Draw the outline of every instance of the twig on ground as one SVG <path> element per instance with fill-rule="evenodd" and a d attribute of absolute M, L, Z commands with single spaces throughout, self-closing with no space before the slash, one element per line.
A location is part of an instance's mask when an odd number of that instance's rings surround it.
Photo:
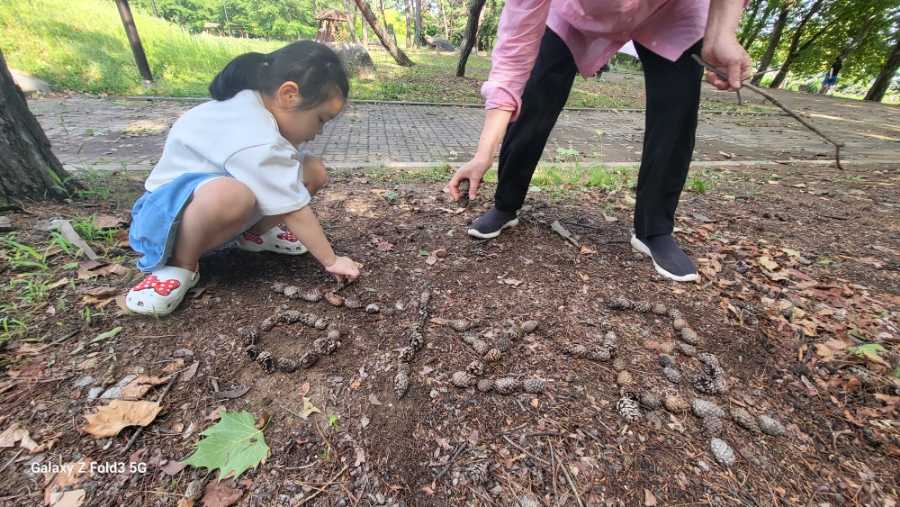
<path fill-rule="evenodd" d="M 545 465 L 550 466 L 550 463 L 543 459 L 526 450 L 520 446 L 515 443 L 510 439 L 506 435 L 501 436 L 511 445 L 533 459 Z"/>
<path fill-rule="evenodd" d="M 843 142 L 836 141 L 805 120 L 798 114 L 792 110 L 769 93 L 758 87 L 748 82 L 742 82 L 742 86 L 747 88 L 761 95 L 783 110 L 809 129 L 835 146 L 835 161 L 838 169 L 843 170 L 840 160 L 840 149 L 845 146 Z M 700 56 L 695 54 L 691 56 L 705 68 L 714 73 L 723 79 L 728 79 L 728 75 L 705 62 Z"/>
<path fill-rule="evenodd" d="M 25 449 L 21 450 L 14 456 L 1 468 L 0 469 L 0 473 L 4 470 L 16 459 L 23 453 Z"/>
<path fill-rule="evenodd" d="M 312 489 L 317 489 L 316 493 L 312 494 L 312 495 L 301 500 L 298 505 L 303 505 L 305 504 L 323 492 L 329 492 L 322 489 L 314 488 Z M 349 467 L 349 465 L 345 465 L 343 469 L 330 480 L 326 485 L 334 484 L 336 479 L 342 475 Z"/>
<path fill-rule="evenodd" d="M 580 495 L 575 484 L 568 471 L 564 462 L 559 462 L 560 466 L 573 492 L 580 507 L 585 507 L 580 497 Z M 551 456 L 554 457 L 555 453 L 550 438 L 548 436 L 547 441 L 549 445 Z M 559 461 L 558 457 L 556 461 Z"/>
<path fill-rule="evenodd" d="M 168 384 L 163 390 L 157 400 L 157 403 L 161 403 L 166 395 L 181 376 L 180 371 L 173 374 L 171 379 Z M 129 441 L 119 454 L 127 453 L 143 432 L 145 426 L 139 426 Z"/>
<path fill-rule="evenodd" d="M 459 454 L 468 446 L 468 442 L 464 441 L 458 446 L 456 450 L 453 454 L 443 470 L 436 476 L 435 481 L 440 480 L 447 471 L 452 467 L 456 460 Z"/>

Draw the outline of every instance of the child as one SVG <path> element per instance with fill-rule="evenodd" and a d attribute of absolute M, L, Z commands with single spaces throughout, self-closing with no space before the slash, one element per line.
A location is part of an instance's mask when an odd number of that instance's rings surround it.
<path fill-rule="evenodd" d="M 309 251 L 339 281 L 357 279 L 360 270 L 350 258 L 336 256 L 309 205 L 312 196 L 325 184 L 326 174 L 323 162 L 296 147 L 322 133 L 324 124 L 340 114 L 349 94 L 349 83 L 338 56 L 326 45 L 300 40 L 270 54 L 248 53 L 235 58 L 215 77 L 209 88 L 213 100 L 188 111 L 172 125 L 161 158 L 145 182 L 146 193 L 135 203 L 129 239 L 133 249 L 143 255 L 136 265 L 150 275 L 129 291 L 125 302 L 133 313 L 167 315 L 179 305 L 188 290 L 199 282 L 199 257 L 236 239 L 240 248 L 251 251 L 268 251 L 297 256 Z"/>

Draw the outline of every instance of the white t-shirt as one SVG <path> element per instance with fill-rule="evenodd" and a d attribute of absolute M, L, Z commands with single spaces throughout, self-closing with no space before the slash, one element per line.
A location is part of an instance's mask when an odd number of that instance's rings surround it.
<path fill-rule="evenodd" d="M 259 92 L 245 89 L 227 101 L 210 101 L 191 109 L 175 122 L 167 137 L 162 156 L 145 182 L 146 190 L 152 192 L 185 173 L 203 173 L 229 175 L 248 186 L 256 197 L 259 214 L 267 216 L 284 214 L 298 210 L 309 204 L 311 197 L 303 182 L 303 162 L 306 152 L 300 150 L 281 135 L 275 119 L 265 107 Z"/>

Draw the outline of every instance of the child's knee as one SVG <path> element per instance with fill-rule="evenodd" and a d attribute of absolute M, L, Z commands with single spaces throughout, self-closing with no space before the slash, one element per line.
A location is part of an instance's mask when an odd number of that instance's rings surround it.
<path fill-rule="evenodd" d="M 327 173 L 324 163 L 318 158 L 308 154 L 304 159 L 303 164 L 303 183 L 311 195 L 314 195 L 325 183 L 327 179 Z"/>
<path fill-rule="evenodd" d="M 200 204 L 205 212 L 224 222 L 238 222 L 242 223 L 250 217 L 256 205 L 255 195 L 247 185 L 233 178 L 223 177 L 213 180 L 196 191 L 193 203 Z"/>

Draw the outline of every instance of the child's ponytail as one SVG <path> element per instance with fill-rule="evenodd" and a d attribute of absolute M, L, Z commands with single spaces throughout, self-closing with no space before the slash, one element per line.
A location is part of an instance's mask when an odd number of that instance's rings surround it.
<path fill-rule="evenodd" d="M 237 93 L 246 89 L 258 90 L 260 85 L 261 77 L 268 56 L 261 53 L 250 52 L 239 56 L 233 60 L 220 72 L 216 75 L 209 87 L 210 94 L 213 99 L 221 101 L 234 97 Z"/>
<path fill-rule="evenodd" d="M 349 80 L 338 56 L 326 45 L 310 41 L 297 41 L 269 54 L 249 53 L 239 56 L 229 63 L 214 79 L 209 88 L 212 98 L 220 101 L 230 99 L 240 92 L 247 89 L 256 90 L 266 94 L 274 94 L 287 80 L 296 83 L 303 101 L 299 108 L 309 109 L 324 102 L 335 93 L 346 101 L 349 94 Z"/>

